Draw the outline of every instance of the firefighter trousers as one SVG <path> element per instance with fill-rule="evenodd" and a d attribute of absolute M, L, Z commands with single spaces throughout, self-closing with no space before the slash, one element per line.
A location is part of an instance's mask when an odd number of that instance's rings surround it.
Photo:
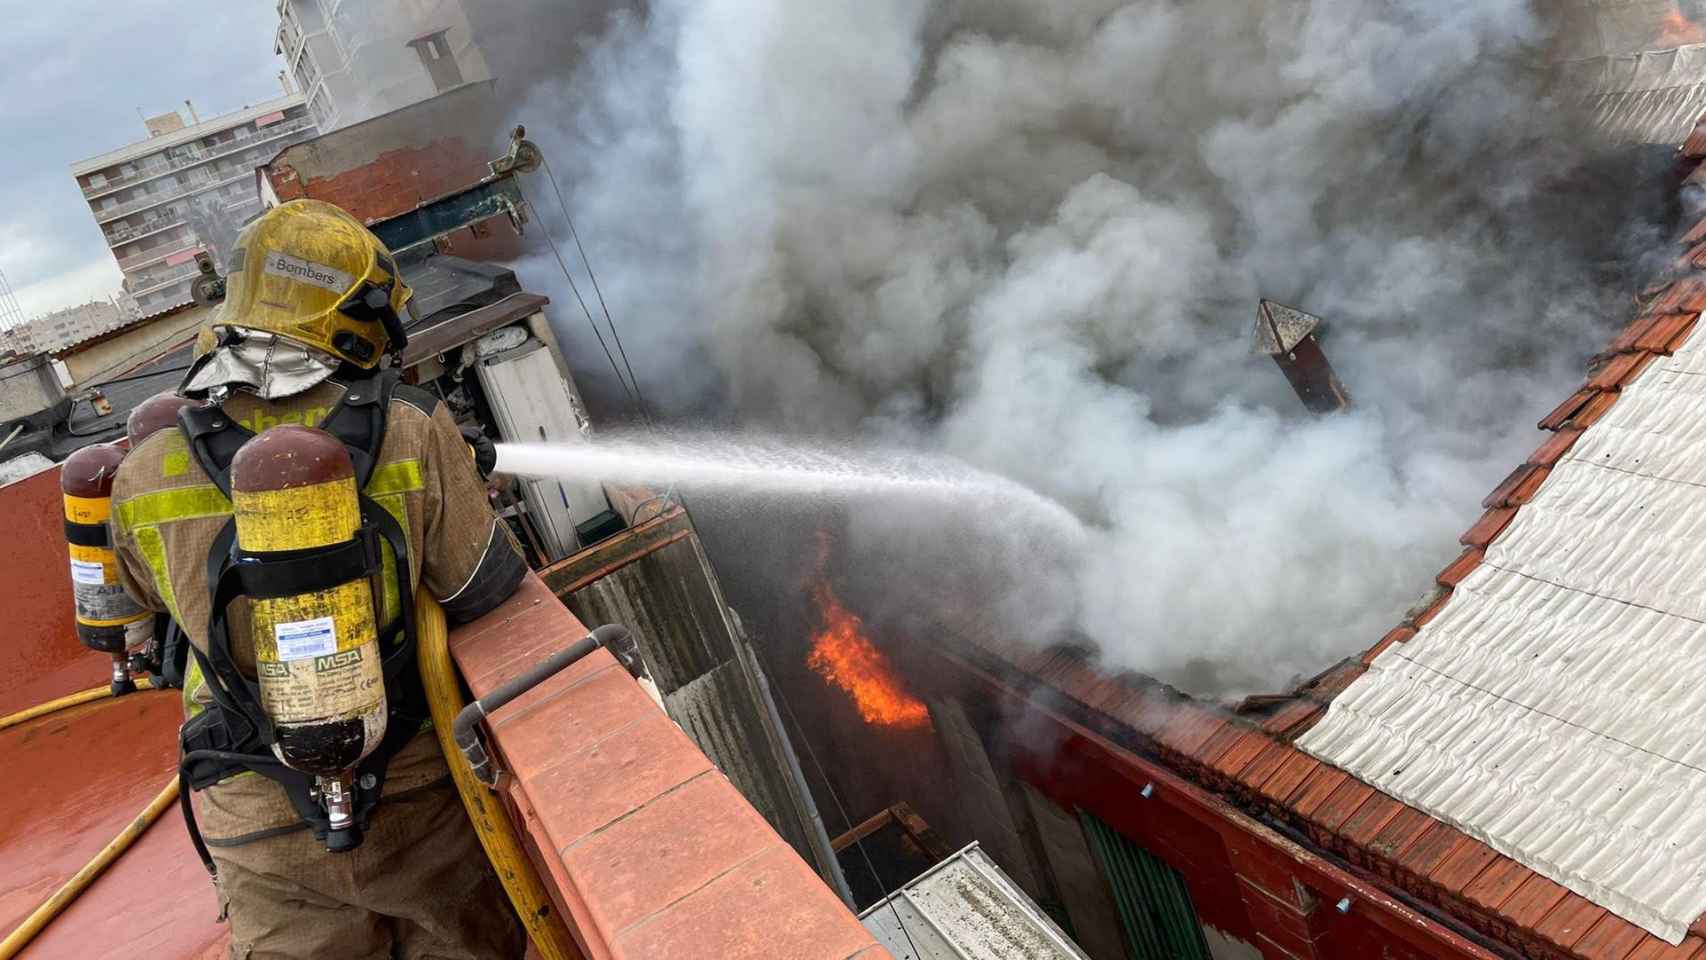
<path fill-rule="evenodd" d="M 213 850 L 231 932 L 232 960 L 298 960 L 333 957 L 354 960 L 464 960 L 522 957 L 525 936 L 468 820 L 454 785 L 446 779 L 386 799 L 375 811 L 363 844 L 351 853 L 331 854 L 305 830 Z"/>

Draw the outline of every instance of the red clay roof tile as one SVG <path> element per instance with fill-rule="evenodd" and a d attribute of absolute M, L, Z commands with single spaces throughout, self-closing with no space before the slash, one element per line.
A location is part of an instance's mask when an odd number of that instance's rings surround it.
<path fill-rule="evenodd" d="M 1667 315 L 1643 313 L 1628 325 L 1607 347 L 1609 353 L 1621 353 L 1636 349 L 1636 342 L 1661 319 Z"/>
<path fill-rule="evenodd" d="M 1471 546 L 1467 549 L 1437 576 L 1436 581 L 1440 586 L 1453 588 L 1480 565 L 1484 551 L 1478 547 Z"/>
<path fill-rule="evenodd" d="M 1284 761 L 1266 781 L 1260 785 L 1259 792 L 1266 798 L 1275 803 L 1283 803 L 1311 773 L 1323 766 L 1319 761 L 1294 749 L 1293 755 Z"/>
<path fill-rule="evenodd" d="M 1529 501 L 1549 474 L 1550 469 L 1524 464 L 1511 473 L 1482 503 L 1482 507 L 1490 509 L 1500 507 L 1519 506 Z"/>
<path fill-rule="evenodd" d="M 1596 388 L 1583 386 L 1537 423 L 1540 430 L 1556 430 L 1566 425 L 1583 406 L 1599 392 Z"/>
<path fill-rule="evenodd" d="M 1210 766 L 1234 744 L 1251 732 L 1249 728 L 1238 723 L 1227 722 L 1211 737 L 1192 753 L 1199 762 Z"/>
<path fill-rule="evenodd" d="M 1153 736 L 1157 742 L 1186 756 L 1195 756 L 1198 750 L 1229 722 L 1229 718 L 1211 709 L 1195 704 L 1181 704 L 1175 711 L 1175 716 Z"/>
<path fill-rule="evenodd" d="M 1706 217 L 1698 222 L 1683 236 L 1679 242 L 1683 246 L 1688 247 L 1706 240 Z"/>
<path fill-rule="evenodd" d="M 1282 708 L 1262 723 L 1262 729 L 1276 736 L 1291 736 L 1301 732 L 1305 725 L 1314 720 L 1323 710 L 1322 704 L 1306 699 L 1299 699 Z"/>
<path fill-rule="evenodd" d="M 1612 407 L 1620 395 L 1620 392 L 1603 392 L 1587 403 L 1576 415 L 1572 421 L 1572 425 L 1583 428 L 1587 428 L 1598 422 Z"/>
<path fill-rule="evenodd" d="M 1325 702 L 1330 701 L 1368 671 L 1367 665 L 1358 660 L 1348 660 L 1336 666 L 1313 682 L 1306 691 L 1310 697 Z"/>
<path fill-rule="evenodd" d="M 1343 824 L 1375 796 L 1376 792 L 1374 788 L 1360 781 L 1347 777 L 1315 811 L 1312 819 L 1325 830 L 1337 832 Z"/>
<path fill-rule="evenodd" d="M 1585 960 L 1624 960 L 1648 934 L 1641 928 L 1608 913 L 1586 933 L 1574 946 L 1574 951 Z"/>
<path fill-rule="evenodd" d="M 1692 274 L 1678 278 L 1647 306 L 1648 312 L 1658 314 L 1699 312 L 1706 308 L 1706 286 L 1697 275 Z M 1706 239 L 1706 233 L 1694 241 Z M 1705 220 L 1700 226 L 1706 226 Z"/>
<path fill-rule="evenodd" d="M 1433 819 L 1413 808 L 1405 807 L 1382 828 L 1367 846 L 1373 855 L 1390 860 L 1395 859 L 1397 853 L 1405 849 L 1425 831 L 1438 824 Z"/>
<path fill-rule="evenodd" d="M 1401 851 L 1395 859 L 1395 864 L 1419 877 L 1427 877 L 1460 848 L 1475 842 L 1457 830 L 1439 821 L 1434 821 L 1430 828 L 1422 832 L 1410 846 Z"/>
<path fill-rule="evenodd" d="M 1371 664 L 1382 653 L 1391 646 L 1407 642 L 1417 634 L 1417 630 L 1410 626 L 1400 626 L 1388 632 L 1385 637 L 1365 654 L 1362 658 L 1362 663 Z"/>
<path fill-rule="evenodd" d="M 1558 430 L 1530 456 L 1528 463 L 1536 466 L 1551 467 L 1570 449 L 1583 432 L 1583 428 L 1563 427 Z"/>
<path fill-rule="evenodd" d="M 1502 911 L 1507 918 L 1520 927 L 1531 928 L 1540 922 L 1568 893 L 1566 889 L 1538 874 L 1532 873 L 1502 906 Z"/>
<path fill-rule="evenodd" d="M 1310 774 L 1287 799 L 1286 806 L 1305 818 L 1311 818 L 1316 809 L 1328 799 L 1336 789 L 1350 779 L 1348 774 L 1341 770 L 1323 765 Z"/>
<path fill-rule="evenodd" d="M 1668 356 L 1681 350 L 1693 334 L 1698 323 L 1698 314 L 1695 322 L 1680 330 L 1676 334 L 1661 352 Z"/>
<path fill-rule="evenodd" d="M 1302 755 L 1291 746 L 1270 739 L 1267 744 L 1246 766 L 1235 775 L 1238 780 L 1253 789 L 1257 789 L 1294 755 Z"/>
<path fill-rule="evenodd" d="M 1366 845 L 1406 808 L 1403 804 L 1386 794 L 1376 791 L 1337 828 L 1340 835 L 1349 842 L 1361 846 Z"/>
<path fill-rule="evenodd" d="M 1451 894 L 1459 894 L 1499 857 L 1498 853 L 1480 841 L 1469 839 L 1468 843 L 1459 846 L 1429 874 L 1429 879 Z"/>
<path fill-rule="evenodd" d="M 1473 905 L 1488 910 L 1495 910 L 1502 906 L 1533 873 L 1529 868 L 1507 857 L 1500 856 L 1489 865 L 1461 892 L 1464 899 Z"/>
<path fill-rule="evenodd" d="M 1642 353 L 1628 353 L 1616 356 L 1599 368 L 1589 380 L 1587 386 L 1601 390 L 1617 390 L 1643 367 L 1650 357 Z"/>
<path fill-rule="evenodd" d="M 1491 544 L 1516 515 L 1516 507 L 1500 507 L 1488 510 L 1460 539 L 1460 543 L 1473 548 L 1484 548 Z"/>
<path fill-rule="evenodd" d="M 1241 772 L 1266 749 L 1274 743 L 1261 731 L 1245 728 L 1239 737 L 1215 758 L 1207 761 L 1212 768 L 1225 776 L 1237 778 Z"/>
<path fill-rule="evenodd" d="M 1658 938 L 1648 935 L 1628 956 L 1625 960 L 1693 960 L 1706 949 L 1706 941 L 1697 936 L 1690 935 L 1679 945 L 1672 945 Z"/>
<path fill-rule="evenodd" d="M 1585 936 L 1590 929 L 1607 915 L 1607 911 L 1602 907 L 1574 893 L 1569 893 L 1532 929 L 1537 935 L 1562 947 L 1571 947 Z"/>
<path fill-rule="evenodd" d="M 1413 626 L 1419 630 L 1424 627 L 1442 611 L 1451 595 L 1452 587 L 1437 583 L 1436 590 L 1427 606 L 1410 618 L 1409 625 Z"/>
<path fill-rule="evenodd" d="M 1681 313 L 1667 315 L 1657 318 L 1637 340 L 1635 345 L 1637 349 L 1667 354 L 1673 352 L 1670 345 L 1679 335 L 1691 330 L 1699 317 L 1699 313 Z"/>

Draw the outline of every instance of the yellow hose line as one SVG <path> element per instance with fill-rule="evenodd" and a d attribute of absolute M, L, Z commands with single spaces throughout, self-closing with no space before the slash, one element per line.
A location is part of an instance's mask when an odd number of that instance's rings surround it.
<path fill-rule="evenodd" d="M 478 781 L 453 740 L 453 722 L 465 704 L 450 656 L 445 616 L 439 604 L 421 590 L 417 599 L 418 663 L 434 727 L 460 795 L 487 856 L 502 883 L 531 940 L 543 960 L 586 960 L 535 871 L 497 794 Z"/>
<path fill-rule="evenodd" d="M 166 786 L 128 826 L 45 902 L 41 905 L 0 943 L 0 960 L 9 960 L 15 956 L 60 913 L 133 844 L 163 812 L 178 799 L 179 782 L 175 773 Z"/>
<path fill-rule="evenodd" d="M 52 700 L 0 718 L 0 731 L 13 726 L 75 706 L 111 697 L 110 685 L 93 688 Z M 135 680 L 137 690 L 153 689 L 149 678 L 142 677 Z"/>

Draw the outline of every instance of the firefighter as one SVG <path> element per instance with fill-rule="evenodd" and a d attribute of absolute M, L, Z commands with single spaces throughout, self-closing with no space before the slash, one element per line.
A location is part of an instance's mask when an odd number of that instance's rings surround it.
<path fill-rule="evenodd" d="M 227 297 L 211 321 L 212 341 L 187 374 L 179 392 L 206 403 L 185 407 L 176 429 L 158 431 L 130 452 L 114 480 L 112 529 L 122 583 L 135 600 L 181 624 L 193 647 L 185 679 L 184 769 L 186 819 L 214 878 L 231 931 L 234 958 L 519 957 L 523 935 L 463 811 L 432 730 L 413 663 L 412 596 L 418 587 L 438 598 L 453 623 L 477 618 L 514 593 L 527 569 L 518 545 L 492 511 L 472 456 L 449 411 L 430 394 L 399 382 L 383 360 L 407 342 L 402 322 L 410 292 L 384 245 L 354 218 L 323 201 L 293 201 L 276 207 L 243 229 L 229 266 Z M 290 641 L 310 651 L 317 638 L 366 628 L 384 659 L 384 723 L 367 727 L 376 740 L 339 797 L 328 797 L 327 783 L 290 768 L 256 693 L 257 638 L 251 630 L 275 595 L 311 592 L 339 579 L 365 583 L 366 626 L 328 616 L 320 633 L 297 631 Z M 325 562 L 280 562 L 289 552 L 256 552 L 233 531 L 232 460 L 238 460 L 237 513 L 247 510 L 242 476 L 265 458 L 237 456 L 256 435 L 283 424 L 322 430 L 344 444 L 359 493 L 361 536 L 326 549 Z M 279 501 L 288 512 L 314 509 L 305 492 Z M 260 645 L 275 658 L 285 643 L 282 631 Z M 290 529 L 290 519 L 271 518 L 272 529 Z"/>

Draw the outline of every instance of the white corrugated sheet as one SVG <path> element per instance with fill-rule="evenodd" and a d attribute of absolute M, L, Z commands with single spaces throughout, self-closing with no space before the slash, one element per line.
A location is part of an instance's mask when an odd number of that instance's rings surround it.
<path fill-rule="evenodd" d="M 1706 106 L 1706 43 L 1561 63 L 1561 76 L 1569 91 L 1585 104 L 1591 126 L 1610 142 L 1678 145 L 1688 138 Z"/>
<path fill-rule="evenodd" d="M 1706 909 L 1706 436 L 1706 344 L 1698 331 L 1675 357 L 1655 359 L 1598 424 L 1588 429 L 1432 621 L 1409 643 L 1391 647 L 1333 703 L 1325 719 L 1299 741 L 1301 749 L 1480 839 L 1502 853 L 1674 944 Z"/>

